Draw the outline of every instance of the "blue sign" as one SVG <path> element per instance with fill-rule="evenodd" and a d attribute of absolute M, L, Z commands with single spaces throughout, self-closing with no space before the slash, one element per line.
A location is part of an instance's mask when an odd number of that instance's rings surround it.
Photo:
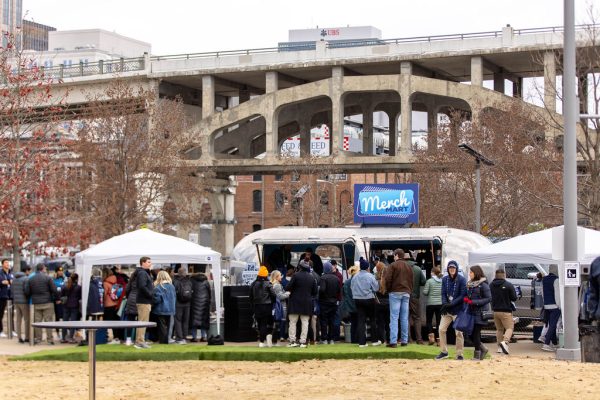
<path fill-rule="evenodd" d="M 354 184 L 354 222 L 366 224 L 395 224 L 418 223 L 418 210 L 419 188 L 419 184 Z"/>

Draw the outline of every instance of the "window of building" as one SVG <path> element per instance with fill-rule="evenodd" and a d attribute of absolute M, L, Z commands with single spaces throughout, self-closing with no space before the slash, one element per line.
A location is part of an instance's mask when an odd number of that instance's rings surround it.
<path fill-rule="evenodd" d="M 284 208 L 285 200 L 285 196 L 283 192 L 279 191 L 275 191 L 275 211 L 282 211 Z"/>
<path fill-rule="evenodd" d="M 300 174 L 296 173 L 292 173 L 291 177 L 291 181 L 296 182 L 300 180 Z"/>
<path fill-rule="evenodd" d="M 258 231 L 262 229 L 262 226 L 259 224 L 253 224 L 252 227 L 253 232 L 254 232 Z"/>
<path fill-rule="evenodd" d="M 262 212 L 262 191 L 260 190 L 254 190 L 253 193 L 253 212 Z"/>
<path fill-rule="evenodd" d="M 329 204 L 329 193 L 326 191 L 321 191 L 319 194 L 319 199 L 321 206 L 325 209 L 327 209 Z"/>
<path fill-rule="evenodd" d="M 256 182 L 261 182 L 262 180 L 262 175 L 253 175 L 252 178 L 253 181 Z"/>
<path fill-rule="evenodd" d="M 275 175 L 275 176 L 274 180 L 280 182 L 278 181 L 283 181 L 283 176 L 282 174 L 279 174 Z"/>

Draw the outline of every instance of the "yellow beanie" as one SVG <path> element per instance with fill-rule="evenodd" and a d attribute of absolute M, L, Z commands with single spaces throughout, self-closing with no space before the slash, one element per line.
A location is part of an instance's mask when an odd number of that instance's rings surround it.
<path fill-rule="evenodd" d="M 259 268 L 258 277 L 267 277 L 268 275 L 268 269 L 264 266 L 262 266 Z"/>

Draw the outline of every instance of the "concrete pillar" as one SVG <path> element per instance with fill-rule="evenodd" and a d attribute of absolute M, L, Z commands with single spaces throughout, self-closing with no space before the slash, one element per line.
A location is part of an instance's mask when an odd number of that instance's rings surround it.
<path fill-rule="evenodd" d="M 363 144 L 362 149 L 363 155 L 374 155 L 374 148 L 373 125 L 373 111 L 371 103 L 363 103 L 362 107 L 363 113 L 362 112 L 363 126 Z"/>
<path fill-rule="evenodd" d="M 552 112 L 556 112 L 556 65 L 555 54 L 551 51 L 547 51 L 544 54 L 543 62 L 544 60 L 544 102 L 545 106 L 548 110 Z"/>
<path fill-rule="evenodd" d="M 589 85 L 587 73 L 585 71 L 577 76 L 578 89 L 579 111 L 582 114 L 587 114 L 589 110 L 588 109 Z"/>
<path fill-rule="evenodd" d="M 266 79 L 265 84 L 265 89 L 266 93 L 270 93 L 274 92 L 278 90 L 278 73 L 275 71 L 270 71 L 266 73 L 265 78 Z"/>
<path fill-rule="evenodd" d="M 279 156 L 280 152 L 278 140 L 278 114 L 275 109 L 273 99 L 273 102 L 269 104 L 265 104 L 264 114 L 266 122 L 265 132 L 266 142 L 266 149 L 267 157 L 275 157 Z"/>
<path fill-rule="evenodd" d="M 398 124 L 399 108 L 390 109 L 386 110 L 386 114 L 388 115 L 389 125 L 389 137 L 388 152 L 389 156 L 396 156 L 398 152 Z"/>
<path fill-rule="evenodd" d="M 329 96 L 332 102 L 331 129 L 330 135 L 331 139 L 331 155 L 336 156 L 342 152 L 343 139 L 344 117 L 343 81 L 344 73 L 343 67 L 339 66 L 332 67 L 332 75 L 331 84 L 329 92 Z"/>
<path fill-rule="evenodd" d="M 433 102 L 427 104 L 427 121 L 428 135 L 427 139 L 428 145 L 428 151 L 433 152 L 437 151 L 437 147 L 438 131 L 437 133 L 438 123 L 437 108 Z"/>
<path fill-rule="evenodd" d="M 408 62 L 401 62 L 400 90 L 399 88 L 400 95 L 401 109 L 401 136 L 400 151 L 405 154 L 412 154 L 412 119 L 411 88 L 412 63 Z"/>
<path fill-rule="evenodd" d="M 311 155 L 311 135 L 310 131 L 311 127 L 310 120 L 310 116 L 308 119 L 304 118 L 299 122 L 300 136 L 300 150 L 301 156 L 307 155 Z"/>
<path fill-rule="evenodd" d="M 483 58 L 480 56 L 472 56 L 471 59 L 471 85 L 476 86 L 483 86 Z"/>
<path fill-rule="evenodd" d="M 505 78 L 503 72 L 494 73 L 493 77 L 494 89 L 494 90 L 503 94 L 505 93 Z"/>
<path fill-rule="evenodd" d="M 215 108 L 215 80 L 213 76 L 209 75 L 202 76 L 202 118 L 206 118 L 214 112 Z"/>
<path fill-rule="evenodd" d="M 239 94 L 239 104 L 241 104 L 250 100 L 250 92 L 247 87 L 243 87 L 245 88 L 240 88 L 238 92 Z"/>
<path fill-rule="evenodd" d="M 235 197 L 237 182 L 233 179 L 227 180 L 219 180 L 215 181 L 215 185 L 207 196 L 211 205 L 211 209 L 213 213 L 212 246 L 214 250 L 219 252 L 224 256 L 230 256 L 235 245 L 234 240 L 235 216 L 234 212 L 235 208 Z"/>
<path fill-rule="evenodd" d="M 522 99 L 523 97 L 523 92 L 522 94 L 523 86 L 523 78 L 519 77 L 517 80 L 512 82 L 513 86 L 513 97 Z"/>

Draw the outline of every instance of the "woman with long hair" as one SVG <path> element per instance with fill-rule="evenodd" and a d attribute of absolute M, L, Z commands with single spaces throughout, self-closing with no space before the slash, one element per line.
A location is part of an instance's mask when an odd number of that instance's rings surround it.
<path fill-rule="evenodd" d="M 152 310 L 152 313 L 157 316 L 157 326 L 159 343 L 164 344 L 168 344 L 168 332 L 170 319 L 175 313 L 176 293 L 169 274 L 165 270 L 160 270 L 154 283 Z"/>
<path fill-rule="evenodd" d="M 379 291 L 375 293 L 377 298 L 376 311 L 376 316 L 378 336 L 383 342 L 389 343 L 390 323 L 389 316 L 390 318 L 389 309 L 389 296 L 386 292 L 386 287 L 384 279 L 384 273 L 386 266 L 382 261 L 378 261 L 376 265 L 376 271 L 375 276 L 379 284 Z"/>
<path fill-rule="evenodd" d="M 464 297 L 463 302 L 469 305 L 469 311 L 474 317 L 474 325 L 471 337 L 474 347 L 474 355 L 473 360 L 483 360 L 488 352 L 488 350 L 481 342 L 481 329 L 489 322 L 483 318 L 483 312 L 490 307 L 488 305 L 491 301 L 491 292 L 482 268 L 477 265 L 470 267 L 469 274 L 469 280 L 467 283 L 467 296 Z"/>
<path fill-rule="evenodd" d="M 287 300 L 289 297 L 290 292 L 285 292 L 282 283 L 283 276 L 279 270 L 275 270 L 271 272 L 270 279 L 276 298 L 282 304 L 282 314 L 280 319 L 274 321 L 274 324 L 272 338 L 272 343 L 277 343 L 278 340 L 284 339 L 286 333 L 287 323 Z M 270 341 L 267 335 L 267 343 Z"/>
<path fill-rule="evenodd" d="M 64 321 L 79 321 L 80 303 L 82 296 L 82 289 L 78 282 L 78 274 L 72 272 L 63 288 L 62 295 L 63 300 L 66 296 L 66 302 L 64 305 Z M 68 334 L 64 339 L 69 343 L 75 343 L 74 337 L 75 329 L 69 329 Z"/>
<path fill-rule="evenodd" d="M 436 343 L 439 345 L 439 332 L 438 328 L 441 320 L 441 314 L 442 298 L 441 294 L 442 288 L 442 274 L 439 266 L 434 266 L 431 271 L 431 278 L 427 280 L 426 285 L 425 283 L 423 294 L 427 297 L 426 314 L 426 323 L 429 341 L 429 345 L 432 345 Z M 435 317 L 436 327 L 434 330 L 433 319 Z"/>

